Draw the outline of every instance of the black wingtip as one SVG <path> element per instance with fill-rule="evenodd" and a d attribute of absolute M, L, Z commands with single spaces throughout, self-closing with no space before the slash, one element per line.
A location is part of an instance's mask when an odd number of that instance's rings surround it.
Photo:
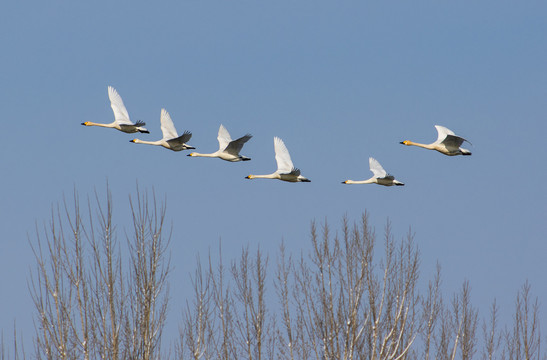
<path fill-rule="evenodd" d="M 138 130 L 140 133 L 144 133 L 148 134 L 151 133 L 147 130 Z"/>
<path fill-rule="evenodd" d="M 195 149 L 195 147 L 189 146 L 187 146 L 186 149 L 189 150 Z"/>
<path fill-rule="evenodd" d="M 403 186 L 406 184 L 402 183 L 397 183 L 394 185 L 399 186 Z"/>
<path fill-rule="evenodd" d="M 249 161 L 252 159 L 250 158 L 244 157 L 246 158 L 242 158 L 242 161 Z"/>

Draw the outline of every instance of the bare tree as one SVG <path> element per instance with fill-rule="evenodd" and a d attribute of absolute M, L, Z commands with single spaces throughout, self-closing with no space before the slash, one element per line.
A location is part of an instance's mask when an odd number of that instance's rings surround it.
<path fill-rule="evenodd" d="M 394 240 L 389 220 L 385 226 L 382 246 L 377 246 L 377 238 L 365 212 L 358 223 L 352 224 L 344 217 L 340 232 L 333 233 L 326 222 L 320 225 L 311 223 L 311 247 L 309 253 L 294 257 L 286 251 L 284 242 L 280 245 L 273 282 L 278 301 L 268 298 L 268 259 L 258 247 L 255 255 L 251 255 L 247 246 L 225 269 L 220 243 L 218 263 L 214 262 L 210 254 L 205 268 L 198 257 L 195 272 L 190 276 L 193 295 L 182 310 L 182 323 L 174 354 L 177 359 L 345 359 L 389 360 L 406 359 L 474 359 L 477 352 L 478 339 L 476 330 L 480 315 L 472 303 L 469 280 L 449 301 L 442 297 L 440 264 L 422 294 L 418 285 L 420 262 L 420 254 L 411 231 L 400 241 Z M 88 200 L 88 216 L 82 218 L 77 193 L 71 206 L 64 202 L 53 210 L 49 224 L 37 232 L 37 242 L 31 242 L 37 264 L 28 284 L 36 308 L 35 345 L 37 359 L 151 359 L 170 358 L 162 350 L 162 333 L 168 310 L 170 264 L 168 250 L 170 236 L 164 236 L 165 206 L 138 193 L 135 201 L 130 197 L 132 225 L 124 243 L 118 243 L 114 222 L 111 197 L 108 191 L 105 202 Z M 539 300 L 530 296 L 530 285 L 526 282 L 517 294 L 513 327 L 498 332 L 498 305 L 493 301 L 488 321 L 482 321 L 483 348 L 479 356 L 483 359 L 547 359 L 541 351 Z M 16 358 L 24 358 L 24 350 L 20 353 L 15 342 Z M 5 359 L 3 335 L 0 358 Z M 130 256 L 122 258 L 122 250 Z"/>
<path fill-rule="evenodd" d="M 501 336 L 497 329 L 498 325 L 498 315 L 499 309 L 497 304 L 495 299 L 491 306 L 489 322 L 483 321 L 483 334 L 484 348 L 482 356 L 482 360 L 490 360 L 498 358 L 498 351 L 501 341 Z"/>
<path fill-rule="evenodd" d="M 524 359 L 528 360 L 541 358 L 541 340 L 539 318 L 539 302 L 538 298 L 532 299 L 530 293 L 531 287 L 529 283 L 525 282 L 521 289 L 517 294 L 515 305 L 514 321 L 513 328 L 505 330 L 505 354 L 509 360 L 519 360 Z M 546 357 L 544 353 L 543 357 Z"/>
<path fill-rule="evenodd" d="M 95 215 L 92 206 L 92 202 L 88 200 L 89 219 L 85 222 L 81 216 L 78 196 L 75 191 L 72 207 L 68 206 L 66 201 L 53 212 L 49 226 L 37 232 L 37 243 L 31 243 L 37 263 L 36 271 L 31 275 L 29 288 L 37 311 L 35 344 L 37 359 L 93 359 L 97 358 L 120 359 L 159 359 L 161 333 L 167 310 L 167 277 L 170 269 L 166 254 L 167 243 L 163 243 L 162 232 L 165 209 L 157 207 L 154 199 L 154 206 L 150 210 L 146 195 L 138 198 L 137 207 L 132 209 L 135 236 L 127 236 L 127 247 L 132 255 L 129 264 L 124 264 L 121 255 L 121 246 L 117 240 L 113 221 L 111 194 L 107 189 L 106 206 L 95 196 Z"/>
<path fill-rule="evenodd" d="M 266 281 L 266 272 L 268 257 L 264 258 L 259 248 L 254 260 L 249 258 L 248 248 L 243 248 L 241 257 L 238 262 L 232 262 L 231 270 L 233 279 L 235 284 L 235 298 L 240 306 L 235 318 L 236 326 L 236 340 L 239 345 L 240 354 L 246 353 L 246 358 L 250 360 L 254 359 L 261 360 L 264 355 L 267 326 L 267 314 L 265 301 Z"/>
<path fill-rule="evenodd" d="M 278 286 L 282 295 L 281 302 L 284 307 L 285 338 L 295 339 L 293 348 L 302 352 L 298 358 L 351 359 L 402 359 L 407 357 L 411 346 L 420 330 L 420 312 L 417 308 L 419 301 L 416 289 L 419 265 L 419 254 L 413 243 L 413 238 L 410 234 L 398 246 L 392 237 L 389 222 L 385 232 L 385 253 L 379 262 L 375 261 L 375 234 L 369 226 L 366 213 L 359 225 L 350 226 L 347 219 L 343 220 L 341 237 L 331 235 L 328 225 L 324 223 L 320 235 L 316 225 L 312 223 L 311 233 L 312 249 L 308 262 L 302 257 L 294 268 L 291 262 L 278 265 Z M 291 321 L 287 305 L 287 297 L 283 285 L 287 280 L 287 266 L 294 269 L 293 297 L 297 314 L 296 321 L 299 337 L 292 336 L 292 327 L 287 326 Z"/>

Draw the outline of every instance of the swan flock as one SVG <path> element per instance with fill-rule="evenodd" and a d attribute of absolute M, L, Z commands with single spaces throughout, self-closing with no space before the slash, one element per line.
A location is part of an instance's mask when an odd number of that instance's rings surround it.
<path fill-rule="evenodd" d="M 89 121 L 81 123 L 81 125 L 111 128 L 127 133 L 150 133 L 145 127 L 146 123 L 140 120 L 134 123 L 130 119 L 128 112 L 119 93 L 112 86 L 108 86 L 108 94 L 115 120 L 111 123 L 97 123 Z M 273 173 L 262 175 L 247 175 L 245 179 L 275 179 L 287 182 L 312 182 L 308 178 L 304 177 L 299 168 L 294 167 L 290 154 L 283 140 L 276 136 L 274 142 L 275 159 L 277 164 L 277 170 Z M 192 136 L 191 131 L 186 131 L 181 135 L 179 135 L 167 110 L 161 109 L 160 119 L 162 138 L 155 141 L 148 141 L 135 138 L 129 141 L 136 144 L 144 144 L 160 146 L 173 151 L 192 150 L 196 148 L 188 144 Z M 225 127 L 221 124 L 219 128 L 217 138 L 219 145 L 219 149 L 211 153 L 190 152 L 187 156 L 192 157 L 201 157 L 218 158 L 225 161 L 232 162 L 248 161 L 252 158 L 240 154 L 244 144 L 251 139 L 252 135 L 248 134 L 233 140 Z M 428 144 L 419 143 L 404 139 L 400 144 L 420 147 L 430 150 L 435 150 L 447 156 L 463 155 L 468 156 L 472 154 L 469 150 L 462 148 L 462 144 L 469 141 L 457 135 L 451 130 L 443 126 L 435 125 L 438 136 L 435 142 Z M 366 180 L 344 180 L 342 184 L 376 184 L 386 186 L 404 186 L 403 182 L 396 180 L 394 176 L 387 173 L 378 161 L 372 157 L 369 157 L 369 167 L 374 176 Z"/>

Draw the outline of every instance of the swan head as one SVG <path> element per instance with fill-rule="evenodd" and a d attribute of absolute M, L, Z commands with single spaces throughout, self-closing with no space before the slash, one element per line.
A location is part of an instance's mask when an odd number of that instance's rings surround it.
<path fill-rule="evenodd" d="M 343 184 L 347 184 L 348 182 L 348 180 L 341 182 Z"/>
<path fill-rule="evenodd" d="M 193 152 L 188 154 L 186 155 L 191 157 L 195 156 L 195 153 Z"/>
<path fill-rule="evenodd" d="M 136 143 L 137 141 L 137 139 L 131 139 L 133 140 L 129 140 L 129 142 Z"/>
<path fill-rule="evenodd" d="M 252 179 L 255 177 L 253 175 L 249 175 L 244 178 L 246 179 Z"/>
<path fill-rule="evenodd" d="M 84 122 L 82 123 L 80 124 L 86 126 L 87 126 L 89 122 Z"/>
<path fill-rule="evenodd" d="M 411 143 L 411 141 L 407 140 L 403 141 L 399 143 L 405 145 L 410 145 Z"/>

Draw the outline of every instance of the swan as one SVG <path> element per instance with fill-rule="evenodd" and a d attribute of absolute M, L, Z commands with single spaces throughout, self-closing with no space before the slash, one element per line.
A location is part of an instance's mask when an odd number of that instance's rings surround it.
<path fill-rule="evenodd" d="M 145 144 L 162 146 L 167 149 L 178 151 L 190 149 L 195 149 L 195 148 L 186 144 L 187 140 L 188 142 L 192 136 L 192 133 L 186 130 L 183 135 L 179 136 L 174 125 L 172 120 L 169 114 L 165 109 L 161 109 L 161 115 L 160 119 L 161 123 L 161 128 L 163 136 L 162 140 L 152 141 L 146 141 L 138 139 L 129 140 L 131 141 L 129 142 Z"/>
<path fill-rule="evenodd" d="M 288 150 L 283 141 L 279 137 L 274 137 L 274 143 L 275 157 L 277 164 L 278 169 L 274 173 L 266 175 L 248 175 L 245 179 L 257 179 L 261 178 L 266 179 L 278 179 L 283 181 L 292 182 L 310 182 L 310 180 L 301 175 L 300 169 L 294 167 Z"/>
<path fill-rule="evenodd" d="M 193 152 L 187 155 L 193 157 L 204 157 L 219 158 L 223 160 L 232 162 L 243 161 L 247 161 L 252 159 L 239 154 L 243 146 L 248 140 L 252 138 L 252 135 L 248 134 L 235 140 L 231 139 L 230 135 L 224 126 L 221 123 L 218 133 L 219 150 L 213 153 L 208 154 L 204 154 Z"/>
<path fill-rule="evenodd" d="M 373 173 L 373 177 L 367 180 L 358 181 L 348 180 L 341 183 L 346 184 L 368 184 L 375 183 L 380 185 L 389 186 L 397 185 L 398 186 L 404 186 L 404 183 L 397 180 L 392 175 L 388 174 L 377 160 L 371 157 L 369 159 L 369 165 L 370 169 Z"/>
<path fill-rule="evenodd" d="M 134 133 L 138 132 L 145 133 L 150 133 L 145 127 L 146 123 L 140 120 L 133 124 L 130 119 L 127 111 L 124 105 L 121 97 L 116 90 L 112 87 L 108 85 L 108 90 L 109 98 L 111 102 L 111 106 L 113 110 L 115 119 L 114 122 L 108 124 L 96 123 L 88 121 L 80 124 L 86 126 L 97 126 L 110 128 L 114 128 L 120 131 L 127 133 Z"/>
<path fill-rule="evenodd" d="M 399 143 L 409 146 L 413 145 L 421 147 L 432 150 L 435 150 L 449 156 L 462 155 L 471 155 L 472 153 L 468 150 L 460 147 L 464 141 L 470 142 L 465 139 L 459 136 L 455 135 L 455 133 L 449 129 L 445 127 L 438 125 L 434 125 L 438 133 L 438 138 L 434 143 L 428 144 L 421 144 L 406 140 Z"/>

